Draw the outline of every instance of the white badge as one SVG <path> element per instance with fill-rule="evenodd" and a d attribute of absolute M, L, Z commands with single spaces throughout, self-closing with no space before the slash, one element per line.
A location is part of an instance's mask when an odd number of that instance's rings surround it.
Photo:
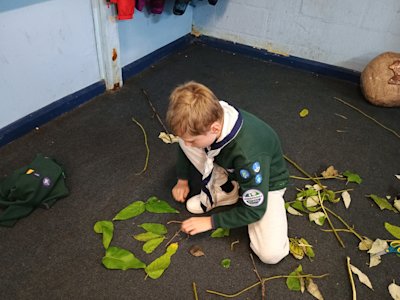
<path fill-rule="evenodd" d="M 262 192 L 256 189 L 252 189 L 245 191 L 242 197 L 245 204 L 249 206 L 254 207 L 258 206 L 262 204 L 264 200 L 264 196 Z"/>

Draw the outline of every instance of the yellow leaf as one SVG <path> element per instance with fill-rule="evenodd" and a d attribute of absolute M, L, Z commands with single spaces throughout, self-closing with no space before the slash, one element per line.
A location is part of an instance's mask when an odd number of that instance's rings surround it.
<path fill-rule="evenodd" d="M 381 262 L 381 257 L 380 255 L 370 254 L 370 258 L 369 267 L 371 268 L 380 264 Z"/>
<path fill-rule="evenodd" d="M 173 143 L 174 143 L 178 142 L 178 138 L 172 134 L 168 134 L 164 132 L 160 132 L 159 136 L 158 136 L 163 142 L 168 144 Z"/>
<path fill-rule="evenodd" d="M 394 300 L 400 300 L 400 286 L 396 284 L 394 282 L 390 284 L 388 288 L 389 292 L 391 296 Z"/>
<path fill-rule="evenodd" d="M 307 116 L 309 113 L 308 109 L 305 108 L 301 110 L 299 114 L 301 118 L 302 117 L 303 118 Z"/>

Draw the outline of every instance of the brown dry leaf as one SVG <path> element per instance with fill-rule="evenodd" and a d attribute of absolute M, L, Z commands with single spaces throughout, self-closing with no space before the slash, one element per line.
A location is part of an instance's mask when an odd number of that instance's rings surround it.
<path fill-rule="evenodd" d="M 317 299 L 320 300 L 324 300 L 324 299 L 317 285 L 318 284 L 315 284 L 311 278 L 307 278 L 307 282 L 306 287 L 308 292 Z"/>
<path fill-rule="evenodd" d="M 372 246 L 373 242 L 373 241 L 368 238 L 364 237 L 364 239 L 359 243 L 359 247 L 358 245 L 359 250 L 364 251 L 370 250 Z"/>
<path fill-rule="evenodd" d="M 193 245 L 189 250 L 189 252 L 191 255 L 196 257 L 205 256 L 205 255 L 201 247 L 197 245 Z"/>
<path fill-rule="evenodd" d="M 360 282 L 369 287 L 372 291 L 373 289 L 372 285 L 368 277 L 356 267 L 350 264 L 351 271 L 358 276 Z"/>
<path fill-rule="evenodd" d="M 332 166 L 329 166 L 326 170 L 321 173 L 321 175 L 325 178 L 329 177 L 338 176 L 339 174 L 337 170 Z"/>

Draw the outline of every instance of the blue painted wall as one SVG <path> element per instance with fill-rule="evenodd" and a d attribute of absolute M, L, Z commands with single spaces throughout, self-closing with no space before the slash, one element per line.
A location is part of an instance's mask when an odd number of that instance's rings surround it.
<path fill-rule="evenodd" d="M 196 1 L 197 5 L 194 10 L 193 23 L 194 28 L 205 35 L 252 46 L 285 55 L 290 55 L 358 71 L 362 71 L 366 64 L 373 58 L 383 52 L 389 51 L 400 52 L 400 0 L 394 0 L 301 0 L 285 0 L 281 1 L 271 0 L 219 0 L 216 6 L 208 5 L 208 1 Z"/>

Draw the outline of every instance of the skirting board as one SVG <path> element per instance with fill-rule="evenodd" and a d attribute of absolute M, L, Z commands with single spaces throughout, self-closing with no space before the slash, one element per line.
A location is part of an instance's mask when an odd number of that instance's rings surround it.
<path fill-rule="evenodd" d="M 269 52 L 265 50 L 206 36 L 195 37 L 190 34 L 186 35 L 130 64 L 122 68 L 123 79 L 125 80 L 139 73 L 161 59 L 167 56 L 183 49 L 192 43 L 202 44 L 222 50 L 254 57 L 264 60 L 304 70 L 318 74 L 336 78 L 358 84 L 360 79 L 360 73 L 355 71 L 327 64 L 291 56 L 284 56 Z M 54 102 L 0 129 L 0 147 L 7 144 L 62 114 L 71 110 L 105 91 L 105 86 L 102 81 L 94 84 Z"/>

